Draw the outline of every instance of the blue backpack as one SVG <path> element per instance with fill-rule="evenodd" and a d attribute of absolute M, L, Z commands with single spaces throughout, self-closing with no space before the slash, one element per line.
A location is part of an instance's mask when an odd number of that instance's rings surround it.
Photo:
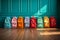
<path fill-rule="evenodd" d="M 5 20 L 4 24 L 4 28 L 11 28 L 11 18 L 10 17 L 6 17 Z"/>
<path fill-rule="evenodd" d="M 30 27 L 30 18 L 29 17 L 25 17 L 24 24 L 25 22 L 25 27 Z"/>

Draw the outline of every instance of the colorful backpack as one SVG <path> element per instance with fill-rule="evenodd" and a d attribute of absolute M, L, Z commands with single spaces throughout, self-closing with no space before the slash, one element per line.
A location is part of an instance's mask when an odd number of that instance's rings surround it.
<path fill-rule="evenodd" d="M 25 17 L 24 23 L 25 21 L 25 27 L 30 27 L 30 18 L 29 17 Z"/>
<path fill-rule="evenodd" d="M 38 17 L 37 22 L 37 27 L 39 28 L 43 28 L 44 26 L 43 25 L 43 21 L 42 17 Z"/>
<path fill-rule="evenodd" d="M 36 28 L 37 24 L 37 21 L 35 17 L 32 17 L 30 20 L 31 24 L 30 22 L 30 27 L 32 28 Z"/>
<path fill-rule="evenodd" d="M 48 17 L 46 15 L 44 18 L 44 26 L 45 28 L 49 28 L 50 26 L 50 22 Z"/>
<path fill-rule="evenodd" d="M 50 17 L 50 27 L 52 28 L 56 28 L 56 19 L 54 17 Z"/>
<path fill-rule="evenodd" d="M 24 28 L 24 21 L 23 17 L 18 17 L 18 28 Z"/>
<path fill-rule="evenodd" d="M 17 28 L 17 17 L 13 17 L 11 22 L 12 24 L 12 28 Z"/>
<path fill-rule="evenodd" d="M 10 17 L 6 17 L 5 20 L 4 24 L 4 28 L 11 28 L 11 18 Z"/>

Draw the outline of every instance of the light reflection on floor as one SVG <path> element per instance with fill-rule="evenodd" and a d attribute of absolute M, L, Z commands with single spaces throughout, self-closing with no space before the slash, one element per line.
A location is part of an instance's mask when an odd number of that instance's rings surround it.
<path fill-rule="evenodd" d="M 60 31 L 56 31 L 59 30 L 60 30 L 60 29 L 54 28 L 39 28 L 41 29 L 37 28 L 38 31 L 39 29 L 40 35 L 60 35 Z M 42 31 L 42 32 L 41 33 L 41 31 Z"/>
<path fill-rule="evenodd" d="M 40 32 L 40 35 L 60 35 L 60 32 Z"/>

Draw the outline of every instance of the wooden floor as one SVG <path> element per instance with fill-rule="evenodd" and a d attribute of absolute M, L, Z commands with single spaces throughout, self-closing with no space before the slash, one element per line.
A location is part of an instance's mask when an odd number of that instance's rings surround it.
<path fill-rule="evenodd" d="M 0 40 L 60 40 L 60 29 L 54 28 L 43 28 L 31 29 L 28 28 L 24 29 L 4 29 L 0 28 Z"/>

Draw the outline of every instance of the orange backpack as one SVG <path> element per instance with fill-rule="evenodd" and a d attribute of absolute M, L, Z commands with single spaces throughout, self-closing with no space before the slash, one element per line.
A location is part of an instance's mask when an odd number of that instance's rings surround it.
<path fill-rule="evenodd" d="M 49 28 L 50 26 L 49 18 L 46 16 L 44 18 L 44 26 L 45 28 Z"/>
<path fill-rule="evenodd" d="M 24 21 L 23 17 L 18 17 L 18 28 L 24 28 Z"/>

